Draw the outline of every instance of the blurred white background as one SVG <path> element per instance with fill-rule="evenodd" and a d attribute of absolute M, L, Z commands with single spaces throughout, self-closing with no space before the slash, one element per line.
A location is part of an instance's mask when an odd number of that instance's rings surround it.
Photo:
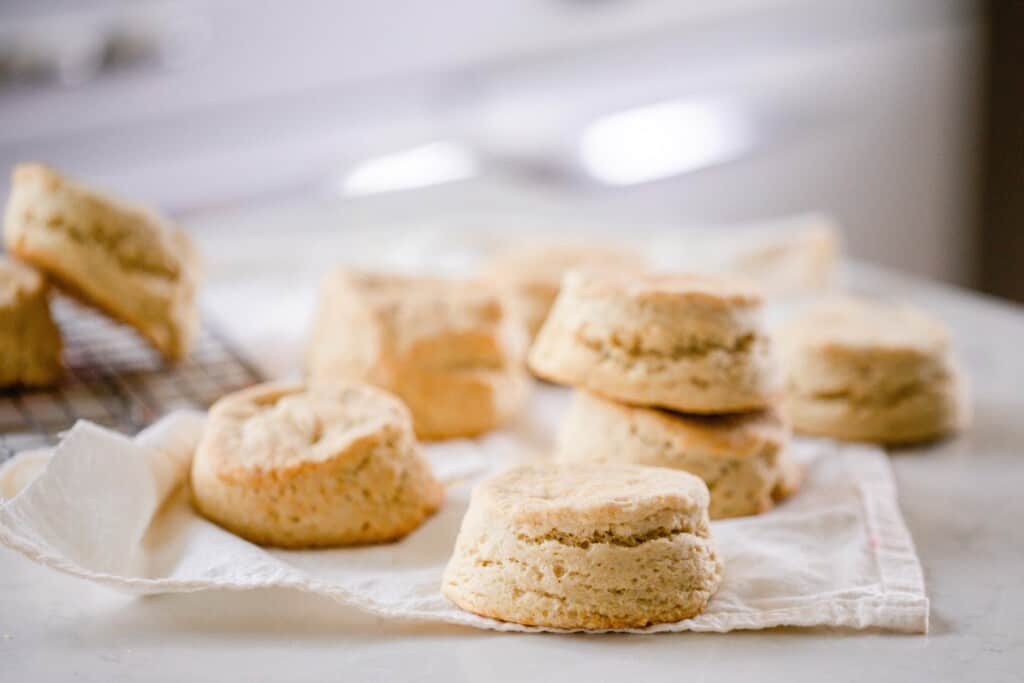
<path fill-rule="evenodd" d="M 839 220 L 852 255 L 916 273 L 966 285 L 976 281 L 978 140 L 981 121 L 982 22 L 973 3 L 948 0 L 724 0 L 713 4 L 670 0 L 536 0 L 515 3 L 473 2 L 198 0 L 192 2 L 5 0 L 0 11 L 0 168 L 28 158 L 47 161 L 92 181 L 155 202 L 195 223 L 225 209 L 311 201 L 370 224 L 380 216 L 421 216 L 472 207 L 498 212 L 544 211 L 597 219 L 627 231 L 641 224 L 711 225 L 743 222 L 809 210 L 827 210 Z M 280 230 L 301 231 L 308 212 L 299 220 L 282 220 Z"/>

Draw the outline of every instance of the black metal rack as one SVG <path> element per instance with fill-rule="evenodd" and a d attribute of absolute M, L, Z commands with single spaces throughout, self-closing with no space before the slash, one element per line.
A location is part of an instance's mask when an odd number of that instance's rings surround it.
<path fill-rule="evenodd" d="M 85 419 L 132 435 L 169 411 L 179 408 L 207 408 L 222 395 L 260 381 L 260 374 L 210 320 L 204 320 L 200 334 L 189 357 L 180 363 L 168 364 L 132 330 L 64 297 L 57 296 L 52 301 L 53 313 L 63 335 L 66 376 L 58 386 L 41 390 L 17 390 L 0 393 L 0 463 L 20 451 L 54 444 L 61 433 L 80 419 Z"/>

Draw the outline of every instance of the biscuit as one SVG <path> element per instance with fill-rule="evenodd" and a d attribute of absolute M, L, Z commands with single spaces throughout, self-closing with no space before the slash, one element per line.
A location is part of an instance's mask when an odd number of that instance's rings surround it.
<path fill-rule="evenodd" d="M 679 621 L 701 613 L 720 584 L 721 568 L 709 529 L 707 488 L 701 480 L 684 472 L 631 465 L 547 464 L 514 468 L 481 483 L 473 493 L 442 582 L 442 593 L 458 606 L 473 613 L 519 624 L 569 629 L 640 628 L 654 623 Z"/>
<path fill-rule="evenodd" d="M 504 285 L 510 287 L 514 295 L 512 300 L 516 313 L 524 320 L 529 338 L 533 339 L 539 331 L 557 296 L 565 273 L 571 269 L 585 267 L 632 269 L 641 269 L 646 266 L 645 259 L 640 253 L 623 246 L 603 245 L 531 243 L 503 249 L 495 254 L 485 268 L 486 275 Z"/>
<path fill-rule="evenodd" d="M 62 374 L 61 355 L 62 343 L 59 331 L 51 316 L 46 282 L 40 274 L 28 266 L 0 256 L 0 386 L 43 386 L 55 383 Z"/>
<path fill-rule="evenodd" d="M 475 282 L 435 278 L 376 274 L 339 270 L 325 278 L 320 305 L 306 357 L 306 371 L 310 383 L 329 382 L 344 379 L 364 381 L 391 391 L 404 400 L 412 413 L 417 436 L 427 439 L 473 436 L 502 425 L 512 418 L 523 405 L 530 381 L 523 365 L 525 338 L 520 321 L 508 315 L 500 293 Z"/>
<path fill-rule="evenodd" d="M 758 222 L 750 225 L 721 226 L 677 231 L 655 238 L 650 249 L 658 267 L 691 272 L 724 273 L 744 278 L 757 284 L 761 290 L 774 298 L 806 294 L 831 289 L 838 284 L 843 250 L 840 227 L 827 215 L 805 214 Z"/>
<path fill-rule="evenodd" d="M 220 399 L 210 410 L 208 422 L 192 463 L 191 480 L 195 508 L 212 521 L 253 543 L 283 547 L 315 547 L 365 544 L 396 540 L 414 530 L 439 507 L 443 493 L 414 437 L 408 412 L 399 400 L 378 389 L 360 384 L 340 384 L 307 389 L 300 385 L 270 383 L 249 388 Z"/>
<path fill-rule="evenodd" d="M 200 267 L 198 254 L 186 234 L 163 218 L 146 209 L 100 193 L 64 177 L 42 164 L 20 164 L 15 168 L 4 220 L 4 240 L 9 251 L 38 268 L 66 292 L 133 327 L 169 360 L 186 356 L 199 325 L 195 299 Z"/>
<path fill-rule="evenodd" d="M 774 296 L 784 296 L 831 289 L 836 284 L 842 253 L 842 245 L 839 226 L 827 216 L 808 215 L 784 219 L 774 223 L 731 232 L 732 240 L 743 242 L 723 264 L 723 271 L 739 275 L 757 283 L 762 289 Z"/>
<path fill-rule="evenodd" d="M 796 431 L 805 434 L 886 444 L 905 444 L 937 438 L 965 426 L 968 415 L 964 377 L 952 354 L 948 333 L 941 323 L 914 309 L 853 298 L 826 301 L 783 326 L 778 339 L 787 377 L 785 407 Z"/>
<path fill-rule="evenodd" d="M 782 388 L 770 341 L 761 321 L 762 300 L 758 291 L 742 282 L 708 275 L 628 274 L 591 271 L 572 271 L 566 275 L 560 295 L 530 351 L 528 364 L 537 375 L 554 382 L 582 388 L 622 402 L 662 407 L 683 412 L 718 413 L 758 409 L 772 404 Z"/>
<path fill-rule="evenodd" d="M 799 488 L 801 469 L 788 453 L 789 428 L 776 410 L 710 416 L 685 415 L 652 408 L 622 405 L 582 391 L 576 391 L 559 433 L 555 453 L 556 461 L 568 463 L 594 463 L 637 464 L 682 470 L 702 478 L 710 490 L 710 515 L 712 519 L 755 514 L 771 509 L 777 500 Z"/>

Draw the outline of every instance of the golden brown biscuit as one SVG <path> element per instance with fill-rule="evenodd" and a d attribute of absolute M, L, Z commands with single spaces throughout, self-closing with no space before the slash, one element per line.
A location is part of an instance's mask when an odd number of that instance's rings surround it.
<path fill-rule="evenodd" d="M 284 547 L 311 547 L 365 544 L 399 539 L 416 528 L 439 506 L 443 493 L 414 437 L 408 412 L 399 400 L 378 389 L 357 383 L 308 388 L 291 384 L 263 384 L 224 397 L 213 406 L 192 466 L 191 479 L 194 504 L 205 517 L 254 543 Z"/>
<path fill-rule="evenodd" d="M 737 280 L 703 275 L 629 274 L 594 271 L 572 271 L 566 277 L 558 299 L 529 353 L 529 365 L 536 374 L 551 381 L 583 388 L 621 402 L 662 407 L 683 412 L 715 414 L 757 409 L 771 405 L 779 395 L 781 384 L 771 344 L 761 319 L 762 299 L 757 290 Z"/>
<path fill-rule="evenodd" d="M 186 356 L 198 329 L 196 290 L 200 274 L 199 257 L 187 235 L 162 217 L 145 208 L 108 196 L 71 180 L 40 164 L 20 164 L 15 168 L 4 220 L 4 240 L 8 250 L 41 270 L 66 292 L 135 328 L 169 360 Z"/>
<path fill-rule="evenodd" d="M 784 326 L 778 337 L 787 376 L 785 408 L 797 431 L 806 434 L 887 444 L 905 444 L 937 438 L 965 426 L 969 413 L 964 376 L 952 353 L 948 333 L 942 324 L 921 312 L 905 307 L 852 298 L 835 298 L 817 306 Z"/>
<path fill-rule="evenodd" d="M 0 256 L 0 386 L 22 385 L 27 386 L 49 385 L 57 381 L 62 373 L 61 357 L 62 343 L 59 331 L 51 316 L 46 282 L 40 274 L 28 266 Z"/>
<path fill-rule="evenodd" d="M 708 486 L 711 496 L 709 512 L 712 519 L 756 514 L 769 510 L 780 499 L 796 491 L 799 486 L 802 470 L 787 452 L 790 429 L 777 411 L 770 409 L 745 413 L 709 416 L 687 415 L 651 408 L 622 405 L 583 391 L 576 391 L 570 408 L 563 421 L 556 445 L 555 457 L 558 462 L 637 464 L 683 470 L 702 478 Z"/>
<path fill-rule="evenodd" d="M 482 483 L 474 491 L 443 580 L 442 592 L 462 609 L 488 617 L 528 625 L 572 629 L 638 628 L 654 623 L 679 621 L 701 613 L 720 585 L 721 568 L 709 530 L 707 486 L 696 477 L 680 471 L 629 465 L 548 464 L 513 468 Z"/>
<path fill-rule="evenodd" d="M 517 413 L 524 401 L 529 382 L 522 360 L 525 338 L 520 321 L 508 315 L 504 299 L 497 291 L 475 282 L 423 277 L 376 274 L 339 270 L 325 278 L 320 305 L 306 357 L 306 369 L 310 383 L 331 382 L 341 379 L 362 380 L 391 391 L 404 400 L 412 413 L 416 432 L 421 438 L 434 439 L 476 435 L 502 425 Z"/>

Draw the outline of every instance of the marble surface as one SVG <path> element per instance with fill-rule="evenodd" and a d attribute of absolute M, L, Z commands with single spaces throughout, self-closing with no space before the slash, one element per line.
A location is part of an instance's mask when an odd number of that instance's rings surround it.
<path fill-rule="evenodd" d="M 932 447 L 892 453 L 902 509 L 921 555 L 932 606 L 931 633 L 925 637 L 842 630 L 781 629 L 727 634 L 564 636 L 491 633 L 462 628 L 391 622 L 361 614 L 328 601 L 293 592 L 203 593 L 140 599 L 123 596 L 38 567 L 7 549 L 0 549 L 0 680 L 293 681 L 406 679 L 456 681 L 567 680 L 665 680 L 908 681 L 1020 681 L 1024 671 L 1024 592 L 1019 585 L 1024 568 L 1024 495 L 1024 396 L 1018 387 L 1024 376 L 1024 312 L 1008 304 L 861 266 L 852 277 L 857 288 L 916 303 L 933 311 L 952 326 L 973 384 L 974 426 L 965 435 Z M 214 305 L 231 305 L 229 296 Z"/>

